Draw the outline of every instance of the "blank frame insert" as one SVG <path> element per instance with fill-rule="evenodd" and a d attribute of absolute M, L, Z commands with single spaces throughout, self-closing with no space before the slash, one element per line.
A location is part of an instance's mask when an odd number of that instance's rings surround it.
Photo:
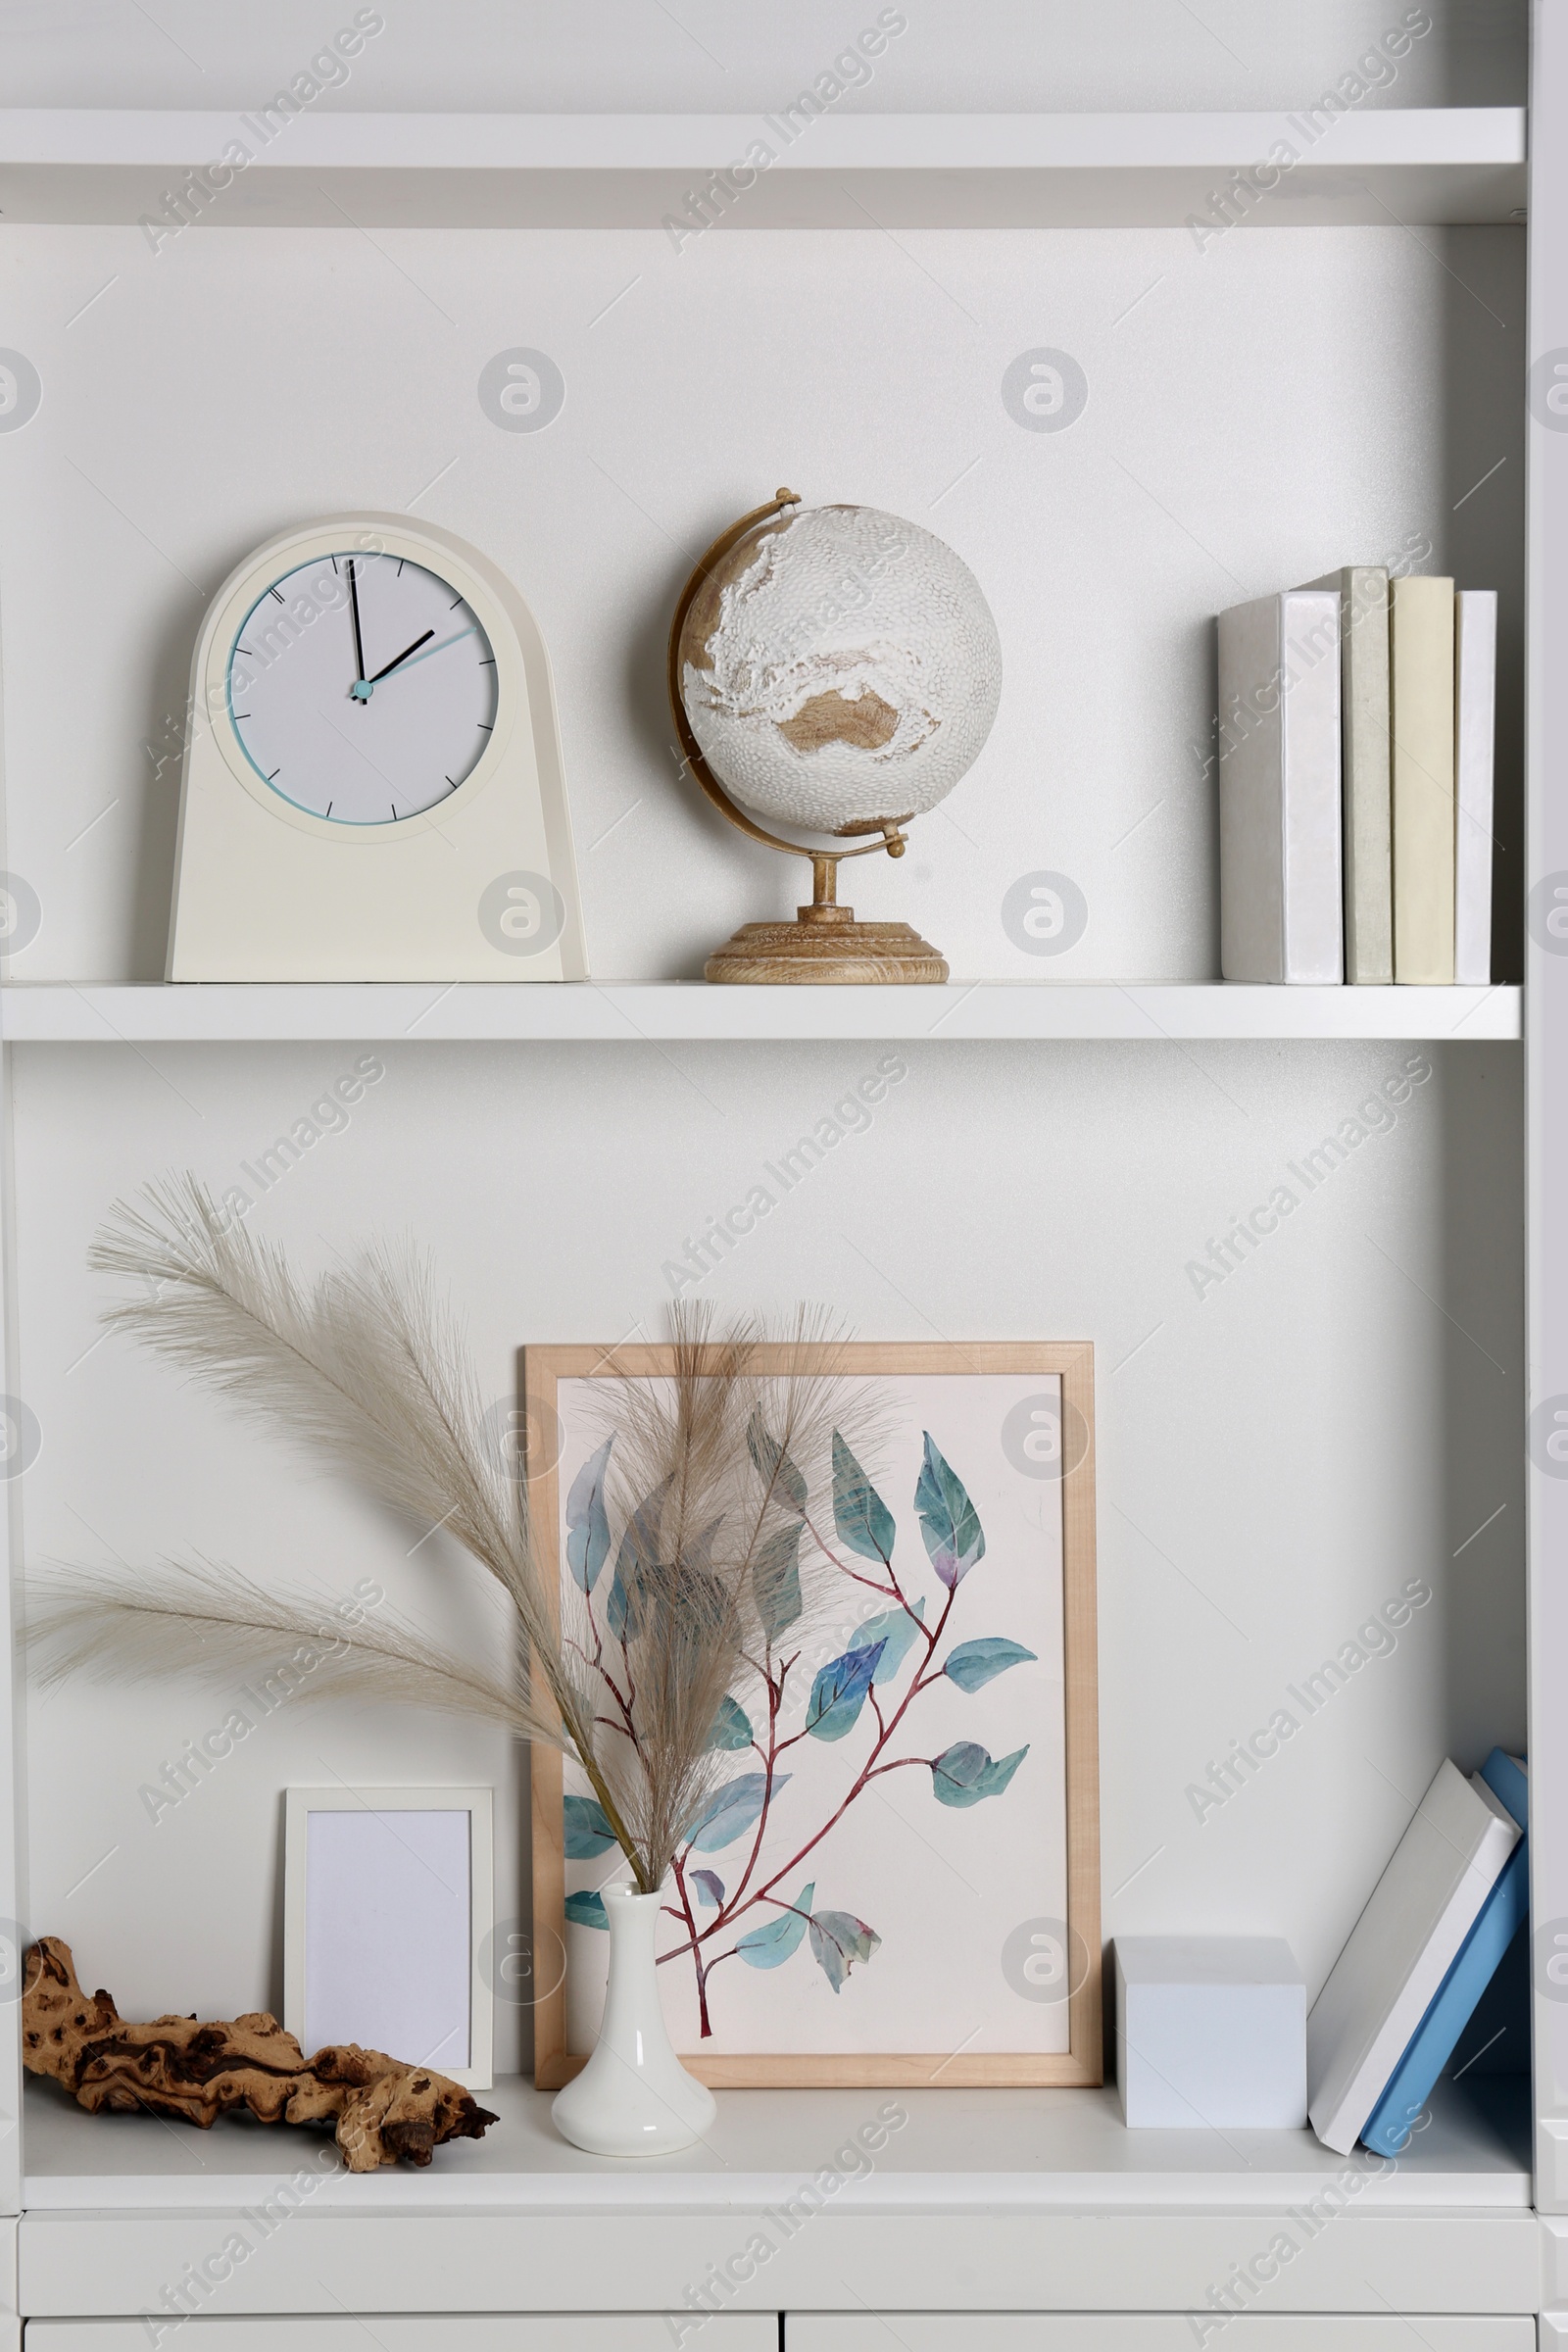
<path fill-rule="evenodd" d="M 491 2065 L 491 1998 L 476 1965 L 492 1917 L 490 1789 L 343 1788 L 287 1791 L 285 1889 L 285 2026 L 310 2053 L 325 2044 L 355 2042 L 438 2071 L 473 2089 L 489 2086 Z"/>

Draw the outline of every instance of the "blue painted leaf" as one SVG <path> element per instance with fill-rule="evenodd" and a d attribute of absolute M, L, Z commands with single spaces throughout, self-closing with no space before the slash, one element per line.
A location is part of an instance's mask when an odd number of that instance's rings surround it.
<path fill-rule="evenodd" d="M 726 1694 L 720 1701 L 706 1745 L 707 1750 L 743 1750 L 752 1744 L 754 1734 L 749 1718 L 733 1697 Z"/>
<path fill-rule="evenodd" d="M 725 1517 L 722 1513 L 707 1527 L 680 1544 L 678 1558 L 682 1568 L 693 1572 L 707 1570 L 710 1564 L 713 1543 Z"/>
<path fill-rule="evenodd" d="M 865 1621 L 857 1629 L 854 1647 L 858 1650 L 880 1645 L 881 1656 L 872 1678 L 874 1683 L 884 1687 L 894 1679 L 915 1638 L 919 1621 L 923 1621 L 926 1596 L 920 1595 L 913 1604 L 913 1612 L 900 1606 L 881 1612 Z"/>
<path fill-rule="evenodd" d="M 937 1576 L 951 1591 L 985 1553 L 985 1540 L 980 1521 L 964 1486 L 942 1455 L 927 1431 L 924 1435 L 923 1459 L 914 1496 L 926 1548 Z"/>
<path fill-rule="evenodd" d="M 804 1729 L 812 1737 L 827 1741 L 839 1740 L 853 1728 L 860 1712 L 885 1647 L 880 1642 L 870 1646 L 852 1649 L 820 1670 L 813 1681 Z"/>
<path fill-rule="evenodd" d="M 740 1776 L 726 1784 L 710 1798 L 687 1833 L 687 1842 L 695 1850 L 707 1853 L 720 1850 L 753 1827 L 760 1814 L 767 1789 L 766 1774 L 760 1772 Z M 785 1787 L 792 1775 L 774 1775 L 772 1787 L 775 1793 Z"/>
<path fill-rule="evenodd" d="M 605 1851 L 615 1842 L 614 1835 L 602 1808 L 596 1799 L 567 1794 L 564 1799 L 564 1852 L 567 1859 L 589 1859 Z"/>
<path fill-rule="evenodd" d="M 1004 1638 L 984 1638 L 960 1644 L 948 1655 L 943 1671 L 962 1691 L 973 1692 L 1015 1663 L 1036 1661 L 1037 1654 Z"/>
<path fill-rule="evenodd" d="M 761 1410 L 760 1406 L 752 1413 L 747 1432 L 748 1448 L 759 1474 L 769 1488 L 772 1498 L 788 1505 L 799 1515 L 804 1516 L 808 1498 L 808 1483 L 787 1452 L 766 1429 Z"/>
<path fill-rule="evenodd" d="M 960 1741 L 949 1747 L 932 1762 L 934 1792 L 939 1801 L 951 1806 L 963 1807 L 978 1802 L 982 1791 L 978 1784 L 983 1773 L 992 1761 L 987 1750 L 975 1741 Z"/>
<path fill-rule="evenodd" d="M 753 1582 L 758 1610 L 768 1638 L 776 1641 L 802 1616 L 803 1604 L 799 1571 L 799 1556 L 803 1528 L 797 1521 L 760 1539 L 753 1557 Z"/>
<path fill-rule="evenodd" d="M 999 1795 L 1005 1789 L 1020 1764 L 1029 1751 L 1027 1742 L 1023 1747 L 988 1765 L 981 1777 L 980 1793 L 984 1796 Z"/>
<path fill-rule="evenodd" d="M 952 1745 L 932 1762 L 934 1792 L 939 1801 L 953 1807 L 967 1807 L 1004 1790 L 1028 1750 L 1026 1746 L 996 1762 L 984 1747 L 975 1742 L 963 1741 Z"/>
<path fill-rule="evenodd" d="M 857 1917 L 842 1911 L 825 1910 L 812 1915 L 810 1922 L 810 1942 L 812 1952 L 837 1994 L 856 1960 L 867 1962 L 882 1941 L 879 1935 Z"/>
<path fill-rule="evenodd" d="M 859 1556 L 878 1560 L 885 1565 L 890 1563 L 896 1531 L 894 1519 L 837 1429 L 832 1434 L 833 1501 L 836 1530 L 845 1545 Z"/>
<path fill-rule="evenodd" d="M 645 1609 L 644 1589 L 651 1572 L 658 1568 L 664 1501 L 673 1480 L 667 1476 L 637 1506 L 626 1525 L 616 1554 L 614 1572 L 607 1614 L 612 1637 L 621 1642 L 638 1637 L 642 1632 Z"/>
<path fill-rule="evenodd" d="M 606 1470 L 614 1439 L 612 1435 L 581 1468 L 570 1486 L 566 1504 L 567 1563 L 576 1585 L 586 1593 L 591 1592 L 610 1550 L 611 1535 L 605 1499 Z"/>
<path fill-rule="evenodd" d="M 802 1887 L 792 1909 L 780 1910 L 767 1924 L 740 1937 L 735 1948 L 748 1966 L 758 1969 L 771 1969 L 779 1966 L 791 1956 L 801 1943 L 809 1923 L 809 1907 L 814 1894 L 814 1881 Z"/>
<path fill-rule="evenodd" d="M 564 1914 L 567 1923 L 608 1932 L 609 1923 L 602 1895 L 594 1889 L 570 1893 L 565 1899 Z"/>
<path fill-rule="evenodd" d="M 724 1900 L 724 1886 L 717 1875 L 710 1870 L 702 1869 L 691 1872 L 690 1879 L 699 1890 L 699 1907 L 719 1908 Z"/>

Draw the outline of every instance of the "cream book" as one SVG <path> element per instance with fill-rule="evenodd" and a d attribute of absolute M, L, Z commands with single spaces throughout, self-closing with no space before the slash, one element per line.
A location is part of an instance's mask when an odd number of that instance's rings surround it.
<path fill-rule="evenodd" d="M 1490 986 L 1494 833 L 1493 829 L 1496 618 L 1496 592 L 1461 590 L 1455 598 L 1455 879 L 1454 980 L 1461 985 Z"/>
<path fill-rule="evenodd" d="M 1341 814 L 1340 598 L 1335 592 L 1290 591 L 1230 610 L 1219 616 L 1219 792 L 1221 961 L 1225 981 L 1338 984 L 1344 976 Z"/>
<path fill-rule="evenodd" d="M 1309 2117 L 1323 2144 L 1343 2154 L 1353 2148 L 1519 1838 L 1520 1826 L 1478 1773 L 1468 1780 L 1446 1759 L 1386 1867 L 1309 2014 L 1306 2027 Z"/>
<path fill-rule="evenodd" d="M 1403 984 L 1447 984 L 1454 979 L 1455 804 L 1454 795 L 1454 585 L 1451 577 L 1408 576 L 1392 580 L 1390 609 L 1394 916 L 1394 978 Z"/>
<path fill-rule="evenodd" d="M 1345 978 L 1351 984 L 1388 985 L 1394 978 L 1391 837 L 1389 575 L 1386 566 L 1353 564 L 1307 585 L 1339 593 L 1341 607 Z"/>

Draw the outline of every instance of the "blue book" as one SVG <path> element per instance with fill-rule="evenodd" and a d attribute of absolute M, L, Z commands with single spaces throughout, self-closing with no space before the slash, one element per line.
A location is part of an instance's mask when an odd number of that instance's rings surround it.
<path fill-rule="evenodd" d="M 1374 2153 L 1395 2157 L 1405 2149 L 1440 2075 L 1528 1912 L 1527 1838 L 1523 1834 L 1486 1899 L 1475 1922 L 1379 2100 L 1360 2137 Z M 1479 1775 L 1524 1831 L 1528 1825 L 1528 1778 L 1520 1763 L 1495 1747 Z"/>

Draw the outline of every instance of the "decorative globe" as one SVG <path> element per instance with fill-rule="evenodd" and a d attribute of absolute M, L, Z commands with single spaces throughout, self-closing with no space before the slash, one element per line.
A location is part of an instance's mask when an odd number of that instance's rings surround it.
<path fill-rule="evenodd" d="M 820 832 L 851 836 L 931 809 L 950 793 L 980 753 L 993 723 L 1001 692 L 1001 647 L 994 620 L 972 572 L 945 543 L 916 524 L 868 507 L 793 508 L 749 531 L 700 583 L 676 648 L 682 704 L 701 752 L 725 788 L 756 814 Z"/>

